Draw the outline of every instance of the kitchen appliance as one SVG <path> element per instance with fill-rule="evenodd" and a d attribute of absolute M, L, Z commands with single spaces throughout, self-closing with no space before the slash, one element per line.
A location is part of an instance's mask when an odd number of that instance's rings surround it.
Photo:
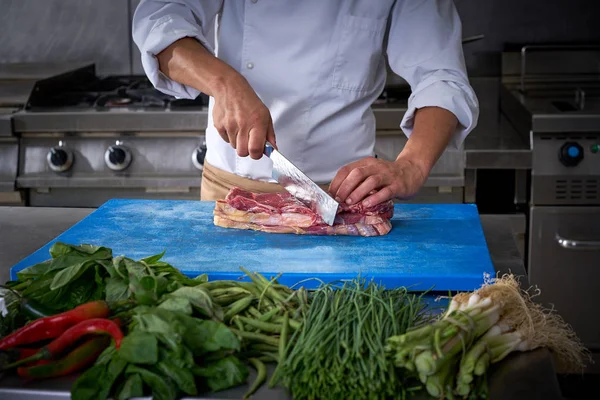
<path fill-rule="evenodd" d="M 320 285 L 317 277 L 327 282 L 362 277 L 378 281 L 389 287 L 405 285 L 416 291 L 433 289 L 437 291 L 477 289 L 483 283 L 485 274 L 493 274 L 494 270 L 476 206 L 463 204 L 403 204 L 395 206 L 392 229 L 387 235 L 368 238 L 344 236 L 330 236 L 277 234 L 217 227 L 213 222 L 214 202 L 116 199 L 108 202 L 11 269 L 11 277 L 22 269 L 48 259 L 50 246 L 56 241 L 73 244 L 87 243 L 111 248 L 115 255 L 123 254 L 136 260 L 167 250 L 163 259 L 191 277 L 206 272 L 211 279 L 237 279 L 243 274 L 238 267 L 242 266 L 270 277 L 283 274 L 278 280 L 281 284 L 292 285 L 309 278 L 314 279 L 302 283 L 307 289 Z"/>
<path fill-rule="evenodd" d="M 295 197 L 303 202 L 319 215 L 324 222 L 332 226 L 340 203 L 336 201 L 317 184 L 314 182 L 290 161 L 286 158 L 269 143 L 266 143 L 264 154 L 270 158 L 273 164 L 272 173 L 273 178 L 290 193 Z"/>
<path fill-rule="evenodd" d="M 571 324 L 586 346 L 595 351 L 600 351 L 600 319 L 589 316 L 597 315 L 595 294 L 600 290 L 600 282 L 597 278 L 600 253 L 600 45 L 527 45 L 513 51 L 509 50 L 503 54 L 503 82 L 501 90 L 501 111 L 532 146 L 532 158 L 529 224 L 528 265 L 530 282 L 541 289 L 538 301 L 553 306 Z"/>
<path fill-rule="evenodd" d="M 199 199 L 200 182 L 206 147 L 202 136 L 207 122 L 207 97 L 201 94 L 196 100 L 176 99 L 155 90 L 145 76 L 117 76 L 97 77 L 94 64 L 87 64 L 36 82 L 23 110 L 13 115 L 14 132 L 20 137 L 20 157 L 17 185 L 28 192 L 28 204 L 34 206 L 58 206 L 97 207 L 109 199 L 117 197 L 169 198 L 174 199 Z"/>

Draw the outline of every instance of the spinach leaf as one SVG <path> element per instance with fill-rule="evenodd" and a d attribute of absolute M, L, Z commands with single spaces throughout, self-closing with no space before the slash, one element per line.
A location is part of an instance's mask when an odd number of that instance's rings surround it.
<path fill-rule="evenodd" d="M 216 318 L 222 321 L 223 317 L 223 310 L 218 304 L 214 303 L 212 297 L 208 291 L 202 287 L 198 286 L 191 287 L 187 286 L 184 286 L 171 293 L 170 296 L 175 297 L 181 297 L 189 300 L 192 305 L 204 315 L 210 318 Z"/>
<path fill-rule="evenodd" d="M 168 297 L 165 301 L 161 303 L 158 307 L 162 309 L 170 311 L 177 312 L 188 315 L 192 315 L 193 312 L 191 304 L 189 300 L 185 298 L 181 297 Z"/>
<path fill-rule="evenodd" d="M 140 261 L 145 263 L 149 265 L 153 264 L 157 262 L 163 257 L 166 252 L 164 249 L 162 253 L 147 257 L 140 260 Z"/>
<path fill-rule="evenodd" d="M 109 270 L 109 274 L 112 276 L 118 275 L 122 279 L 126 281 L 128 281 L 128 273 L 124 263 L 125 256 L 118 256 L 113 258 L 112 263 L 113 265 L 111 270 Z"/>
<path fill-rule="evenodd" d="M 169 380 L 164 378 L 148 369 L 129 364 L 126 369 L 126 374 L 138 374 L 142 379 L 152 390 L 153 399 L 160 400 L 175 400 L 177 396 L 178 391 L 174 384 Z"/>
<path fill-rule="evenodd" d="M 190 369 L 181 368 L 175 365 L 168 360 L 161 360 L 155 367 L 164 375 L 168 377 L 173 380 L 180 390 L 190 395 L 197 395 L 197 390 L 193 374 L 188 370 Z"/>
<path fill-rule="evenodd" d="M 197 366 L 192 369 L 193 374 L 204 378 L 204 382 L 209 389 L 215 392 L 237 386 L 246 382 L 248 378 L 249 372 L 248 367 L 237 358 L 233 356 L 229 356 L 213 362 L 205 366 Z"/>
<path fill-rule="evenodd" d="M 158 362 L 158 345 L 156 336 L 150 333 L 140 332 L 132 332 L 123 339 L 119 352 L 119 356 L 126 361 L 135 364 L 154 364 Z"/>
<path fill-rule="evenodd" d="M 106 279 L 106 301 L 116 301 L 125 300 L 129 298 L 130 294 L 128 284 L 121 279 L 121 278 L 117 276 L 113 276 Z"/>
<path fill-rule="evenodd" d="M 181 315 L 179 318 L 186 328 L 183 338 L 184 344 L 189 347 L 196 356 L 221 350 L 240 350 L 240 342 L 236 335 L 224 324 L 208 320 L 202 320 L 195 318 Z"/>
<path fill-rule="evenodd" d="M 116 397 L 117 400 L 127 400 L 138 397 L 142 397 L 144 393 L 143 390 L 143 382 L 139 374 L 131 374 L 127 379 L 119 392 Z"/>

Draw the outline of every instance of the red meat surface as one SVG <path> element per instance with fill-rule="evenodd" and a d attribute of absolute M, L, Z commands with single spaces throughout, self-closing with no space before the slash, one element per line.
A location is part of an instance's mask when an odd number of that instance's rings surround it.
<path fill-rule="evenodd" d="M 380 236 L 389 233 L 391 226 L 390 220 L 393 215 L 393 202 L 390 201 L 366 208 L 360 204 L 349 206 L 344 204 L 340 205 L 333 226 L 328 225 L 306 205 L 287 192 L 277 193 L 254 193 L 237 188 L 233 188 L 225 199 L 216 202 L 214 213 L 214 221 L 215 225 L 227 228 L 255 230 L 272 233 L 288 233 L 320 235 Z"/>

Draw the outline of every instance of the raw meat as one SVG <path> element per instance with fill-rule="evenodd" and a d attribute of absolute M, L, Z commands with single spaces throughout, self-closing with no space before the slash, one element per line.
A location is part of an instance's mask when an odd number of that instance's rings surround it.
<path fill-rule="evenodd" d="M 214 221 L 215 225 L 227 228 L 254 230 L 272 233 L 287 233 L 319 235 L 381 236 L 387 234 L 392 229 L 390 220 L 394 212 L 392 200 L 372 207 L 366 208 L 359 204 L 351 206 L 340 204 L 333 226 L 326 225 L 320 217 L 305 205 L 287 192 L 277 193 L 254 193 L 237 188 L 233 188 L 225 199 L 216 202 L 214 213 Z"/>

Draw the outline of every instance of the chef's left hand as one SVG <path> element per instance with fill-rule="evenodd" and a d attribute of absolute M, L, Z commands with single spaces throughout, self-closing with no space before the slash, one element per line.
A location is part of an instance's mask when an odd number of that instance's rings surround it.
<path fill-rule="evenodd" d="M 362 202 L 367 207 L 381 203 L 394 198 L 406 199 L 414 196 L 426 181 L 429 171 L 411 159 L 400 155 L 396 161 L 391 161 L 370 157 L 351 163 L 340 169 L 330 185 L 329 192 L 339 203 L 344 202 L 350 205 Z"/>

